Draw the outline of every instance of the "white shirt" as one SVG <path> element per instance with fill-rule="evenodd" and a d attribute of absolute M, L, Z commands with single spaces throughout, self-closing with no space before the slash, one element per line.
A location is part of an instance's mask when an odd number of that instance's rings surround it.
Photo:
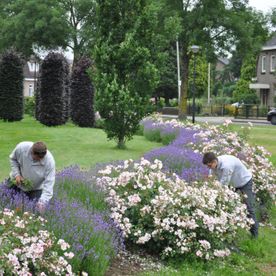
<path fill-rule="evenodd" d="M 47 202 L 52 198 L 53 194 L 53 189 L 55 182 L 55 162 L 53 157 L 51 153 L 47 150 L 46 154 L 42 160 L 38 161 L 33 160 L 31 152 L 31 149 L 33 145 L 33 142 L 20 142 L 16 147 L 10 155 L 11 170 L 10 175 L 11 178 L 15 178 L 16 176 L 21 175 L 25 179 L 30 180 L 33 184 L 32 190 L 42 190 L 42 194 L 39 201 L 43 202 Z M 24 187 L 18 187 L 25 191 Z"/>
<path fill-rule="evenodd" d="M 216 168 L 212 170 L 217 177 L 220 182 L 224 185 L 229 185 L 229 184 L 236 188 L 239 188 L 244 186 L 252 178 L 252 174 L 239 159 L 231 155 L 220 155 L 222 156 L 218 156 L 218 163 Z"/>

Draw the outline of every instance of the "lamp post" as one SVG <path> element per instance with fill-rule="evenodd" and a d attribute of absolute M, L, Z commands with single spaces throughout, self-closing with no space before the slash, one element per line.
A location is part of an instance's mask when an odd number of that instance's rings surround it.
<path fill-rule="evenodd" d="M 191 49 L 193 53 L 194 60 L 193 77 L 193 86 L 192 95 L 193 99 L 192 104 L 192 123 L 195 123 L 195 87 L 196 71 L 196 55 L 198 52 L 200 48 L 199 46 L 195 45 L 193 45 L 192 47 L 191 45 Z"/>

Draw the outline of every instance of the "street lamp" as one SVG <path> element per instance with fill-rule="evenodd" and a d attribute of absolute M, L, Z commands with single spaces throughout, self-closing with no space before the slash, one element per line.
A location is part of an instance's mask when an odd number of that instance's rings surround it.
<path fill-rule="evenodd" d="M 191 48 L 191 49 L 193 53 L 194 60 L 193 77 L 193 86 L 192 95 L 193 99 L 192 106 L 192 123 L 195 123 L 195 86 L 196 70 L 196 55 L 198 52 L 200 48 L 200 47 L 196 45 L 192 45 Z"/>

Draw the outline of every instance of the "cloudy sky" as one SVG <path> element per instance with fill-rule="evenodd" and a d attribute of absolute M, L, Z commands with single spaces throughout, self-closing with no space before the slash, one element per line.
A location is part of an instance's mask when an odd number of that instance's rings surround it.
<path fill-rule="evenodd" d="M 271 8 L 276 8 L 276 0 L 249 0 L 249 5 L 256 8 L 258 10 L 265 12 L 267 12 L 271 10 Z"/>

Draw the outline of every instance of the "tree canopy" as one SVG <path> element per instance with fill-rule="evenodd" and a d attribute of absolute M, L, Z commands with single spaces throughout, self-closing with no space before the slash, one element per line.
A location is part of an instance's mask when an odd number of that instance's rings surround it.
<path fill-rule="evenodd" d="M 194 44 L 198 45 L 207 57 L 208 60 L 214 60 L 217 55 L 229 52 L 238 45 L 249 45 L 251 40 L 250 35 L 245 35 L 248 27 L 251 31 L 251 23 L 245 15 L 250 14 L 248 7 L 248 1 L 244 0 L 239 1 L 233 0 L 222 1 L 222 0 L 165 0 L 167 8 L 170 12 L 170 16 L 167 20 L 166 24 L 171 29 L 177 30 L 175 39 L 179 39 L 182 51 L 181 55 L 182 67 L 182 81 L 180 106 L 180 117 L 184 117 L 187 110 L 188 84 L 189 74 L 189 65 L 191 57 L 190 47 Z"/>
<path fill-rule="evenodd" d="M 97 107 L 105 123 L 105 130 L 109 139 L 115 139 L 119 148 L 125 147 L 125 142 L 131 138 L 139 127 L 139 123 L 145 113 L 145 108 L 158 80 L 158 71 L 153 60 L 155 56 L 154 51 L 159 46 L 155 44 L 157 36 L 154 30 L 157 23 L 157 14 L 154 6 L 148 6 L 145 0 L 128 0 L 116 2 L 111 0 L 102 1 L 98 0 L 97 27 L 98 34 L 96 46 L 94 54 L 96 71 L 95 76 L 97 91 Z"/>
<path fill-rule="evenodd" d="M 95 2 L 88 0 L 18 0 L 16 1 L 10 0 L 1 1 L 0 21 L 1 25 L 0 34 L 0 50 L 12 46 L 24 53 L 27 56 L 31 55 L 35 47 L 40 47 L 43 49 L 55 49 L 59 47 L 65 48 L 68 47 L 72 49 L 75 59 L 78 59 L 83 53 L 88 51 L 94 38 L 93 34 L 95 30 L 94 22 L 95 8 Z"/>

